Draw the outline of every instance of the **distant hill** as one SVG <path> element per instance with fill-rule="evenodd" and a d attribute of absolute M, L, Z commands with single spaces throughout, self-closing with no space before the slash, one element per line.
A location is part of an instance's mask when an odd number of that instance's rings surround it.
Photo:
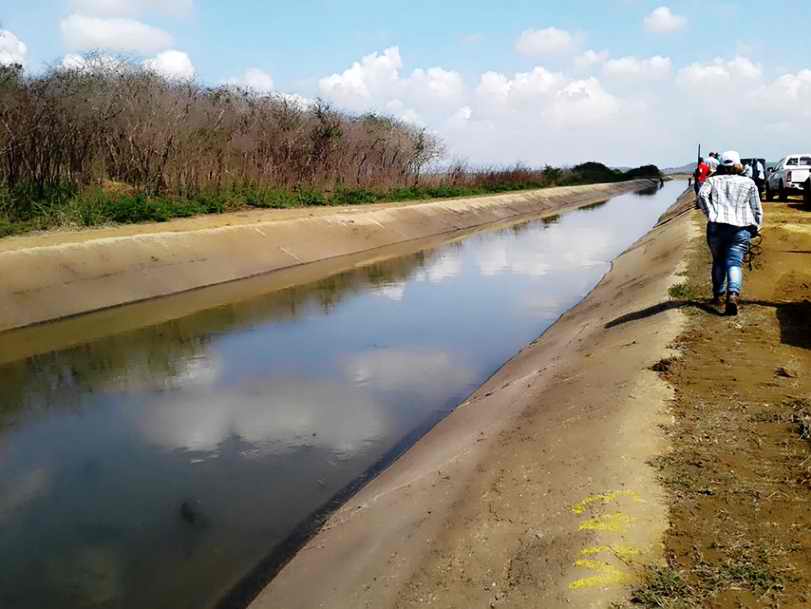
<path fill-rule="evenodd" d="M 696 162 L 693 162 L 677 167 L 666 168 L 662 170 L 665 175 L 682 174 L 692 174 L 695 170 L 696 166 Z"/>
<path fill-rule="evenodd" d="M 651 178 L 658 179 L 660 176 L 660 170 L 654 165 L 646 165 L 624 171 L 610 168 L 603 164 L 598 162 L 587 162 L 574 166 L 570 171 L 572 176 L 581 183 L 593 183 L 610 182 L 646 178 Z"/>

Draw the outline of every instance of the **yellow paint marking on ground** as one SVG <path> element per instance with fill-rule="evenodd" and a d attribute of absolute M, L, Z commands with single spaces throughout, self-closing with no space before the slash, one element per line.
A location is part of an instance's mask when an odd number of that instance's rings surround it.
<path fill-rule="evenodd" d="M 575 565 L 598 573 L 597 575 L 583 578 L 574 581 L 569 584 L 569 588 L 573 590 L 579 590 L 589 588 L 610 586 L 615 585 L 617 586 L 625 584 L 631 580 L 631 575 L 614 566 L 602 561 L 584 559 L 576 560 Z"/>
<path fill-rule="evenodd" d="M 633 523 L 634 519 L 627 514 L 620 512 L 616 512 L 591 518 L 582 523 L 577 529 L 581 531 L 588 530 L 594 531 L 615 532 L 619 533 L 624 531 Z"/>
<path fill-rule="evenodd" d="M 586 557 L 607 553 L 613 554 L 614 555 L 621 560 L 627 562 L 640 554 L 640 550 L 632 546 L 623 544 L 617 544 L 615 545 L 587 547 L 580 552 L 581 556 Z"/>
<path fill-rule="evenodd" d="M 631 498 L 635 502 L 639 503 L 644 502 L 637 491 L 628 490 L 606 492 L 605 494 L 591 495 L 571 507 L 571 511 L 578 515 L 585 513 L 593 504 L 607 504 L 612 503 L 623 497 Z"/>

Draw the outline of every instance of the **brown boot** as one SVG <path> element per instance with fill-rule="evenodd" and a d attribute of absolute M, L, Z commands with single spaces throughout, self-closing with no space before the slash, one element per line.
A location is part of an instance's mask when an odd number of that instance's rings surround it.
<path fill-rule="evenodd" d="M 732 316 L 736 316 L 738 314 L 739 306 L 739 295 L 731 291 L 727 296 L 726 306 L 725 311 L 726 315 Z"/>
<path fill-rule="evenodd" d="M 710 304 L 714 306 L 719 307 L 723 304 L 722 297 L 721 295 L 715 295 L 710 302 Z"/>

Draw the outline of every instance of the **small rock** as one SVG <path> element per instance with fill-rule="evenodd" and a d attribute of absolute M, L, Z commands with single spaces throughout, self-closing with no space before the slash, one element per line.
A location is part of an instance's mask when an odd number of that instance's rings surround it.
<path fill-rule="evenodd" d="M 652 367 L 651 365 L 651 370 L 658 372 L 662 372 L 662 373 L 670 371 L 673 363 L 673 358 L 665 358 L 656 363 Z"/>
<path fill-rule="evenodd" d="M 203 513 L 201 503 L 195 499 L 183 501 L 180 505 L 179 514 L 182 520 L 191 525 L 196 526 L 204 526 L 207 524 L 206 519 Z"/>
<path fill-rule="evenodd" d="M 798 378 L 798 374 L 795 370 L 784 367 L 778 367 L 775 372 L 776 376 L 786 378 Z"/>

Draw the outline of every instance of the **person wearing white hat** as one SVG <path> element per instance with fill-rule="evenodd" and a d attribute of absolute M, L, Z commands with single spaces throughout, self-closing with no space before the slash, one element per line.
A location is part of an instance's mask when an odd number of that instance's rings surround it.
<path fill-rule="evenodd" d="M 717 174 L 708 178 L 698 193 L 697 204 L 707 217 L 707 239 L 713 258 L 712 270 L 713 304 L 720 305 L 726 292 L 726 314 L 737 316 L 743 278 L 743 261 L 753 237 L 758 234 L 763 222 L 763 211 L 757 186 L 752 179 L 744 176 L 740 156 L 735 150 L 722 153 Z"/>

